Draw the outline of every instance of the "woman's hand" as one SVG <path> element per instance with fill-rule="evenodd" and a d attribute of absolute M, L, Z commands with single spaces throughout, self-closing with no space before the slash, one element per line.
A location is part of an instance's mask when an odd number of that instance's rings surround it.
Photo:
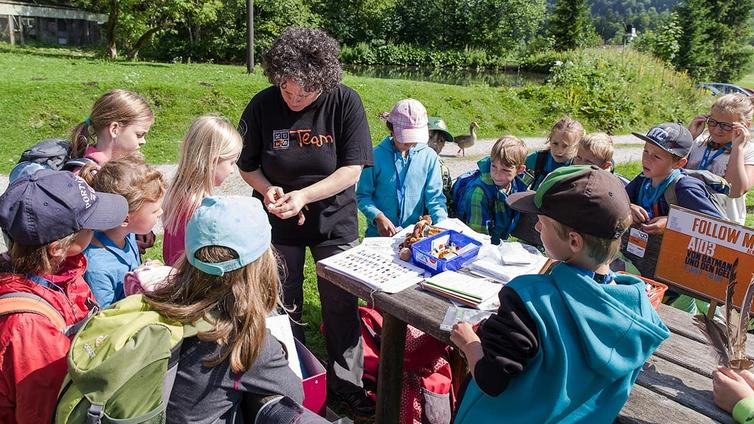
<path fill-rule="evenodd" d="M 268 206 L 268 210 L 279 218 L 282 219 L 287 219 L 299 215 L 299 212 L 307 205 L 308 201 L 304 192 L 300 190 L 296 190 L 283 195 L 272 204 Z M 300 215 L 299 217 L 299 222 L 303 223 Z"/>
<path fill-rule="evenodd" d="M 649 234 L 662 234 L 666 228 L 667 222 L 667 216 L 656 217 L 651 219 L 648 224 L 642 225 L 642 230 Z"/>
<path fill-rule="evenodd" d="M 704 130 L 707 119 L 708 119 L 708 115 L 699 115 L 693 119 L 690 123 L 688 127 L 693 139 L 696 139 Z"/>
<path fill-rule="evenodd" d="M 375 218 L 374 222 L 379 234 L 384 237 L 391 237 L 397 233 L 397 231 L 393 223 L 384 214 L 380 214 Z"/>
<path fill-rule="evenodd" d="M 649 215 L 644 208 L 640 206 L 635 204 L 630 205 L 631 212 L 631 216 L 634 224 L 641 224 L 649 220 Z"/>
<path fill-rule="evenodd" d="M 751 387 L 754 386 L 754 375 L 747 370 L 736 371 L 723 367 L 719 367 L 717 371 L 713 372 L 713 394 L 715 404 L 726 411 L 731 412 L 738 401 L 744 398 L 754 396 L 754 389 Z"/>
<path fill-rule="evenodd" d="M 264 204 L 267 206 L 268 210 L 282 197 L 284 196 L 284 192 L 282 188 L 278 186 L 274 186 L 270 185 L 267 189 L 264 195 Z"/>

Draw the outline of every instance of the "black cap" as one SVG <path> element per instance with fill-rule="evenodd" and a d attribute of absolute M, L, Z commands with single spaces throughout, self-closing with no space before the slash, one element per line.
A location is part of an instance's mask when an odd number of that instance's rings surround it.
<path fill-rule="evenodd" d="M 623 184 L 616 176 L 595 166 L 566 166 L 557 169 L 547 175 L 540 185 L 537 191 L 529 191 L 511 194 L 506 200 L 509 206 L 520 212 L 544 215 L 572 228 L 577 232 L 605 239 L 619 239 L 625 229 L 623 223 L 630 215 L 630 201 Z"/>
<path fill-rule="evenodd" d="M 686 157 L 689 153 L 693 143 L 693 137 L 687 128 L 677 123 L 663 123 L 650 129 L 646 135 L 634 132 L 633 135 L 645 141 L 656 145 L 666 151 L 679 157 Z"/>

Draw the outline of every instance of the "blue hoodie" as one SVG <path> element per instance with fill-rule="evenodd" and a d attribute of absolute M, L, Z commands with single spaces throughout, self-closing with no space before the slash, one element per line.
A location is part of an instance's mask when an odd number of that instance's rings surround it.
<path fill-rule="evenodd" d="M 550 274 L 521 276 L 507 284 L 519 295 L 532 319 L 536 322 L 540 347 L 521 374 L 513 377 L 504 392 L 496 397 L 486 395 L 472 379 L 459 408 L 455 423 L 473 423 L 500 422 L 501 416 L 506 423 L 587 422 L 601 423 L 613 421 L 629 397 L 630 390 L 646 360 L 670 333 L 650 304 L 642 281 L 632 276 L 617 275 L 615 285 L 597 284 L 593 279 L 573 266 L 561 263 L 555 266 Z"/>
<path fill-rule="evenodd" d="M 415 224 L 422 215 L 429 213 L 435 223 L 447 218 L 446 199 L 442 192 L 442 184 L 441 171 L 437 154 L 425 144 L 418 144 L 412 147 L 405 158 L 393 146 L 392 137 L 387 136 L 374 149 L 374 166 L 363 170 L 356 191 L 356 196 L 360 210 L 366 216 L 367 226 L 365 237 L 380 236 L 373 222 L 381 212 L 396 226 L 404 227 Z"/>

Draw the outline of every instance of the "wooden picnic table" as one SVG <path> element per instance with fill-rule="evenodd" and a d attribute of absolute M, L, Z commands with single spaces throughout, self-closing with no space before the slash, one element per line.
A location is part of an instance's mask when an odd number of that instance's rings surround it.
<path fill-rule="evenodd" d="M 646 363 L 633 388 L 629 399 L 616 421 L 631 423 L 680 423 L 685 424 L 715 421 L 733 423 L 730 415 L 713 404 L 711 374 L 717 367 L 714 350 L 709 346 L 700 332 L 693 324 L 691 315 L 662 304 L 658 313 L 672 333 Z M 400 415 L 400 398 L 406 328 L 407 323 L 450 345 L 449 332 L 440 329 L 440 325 L 451 303 L 445 299 L 422 290 L 415 286 L 395 294 L 375 293 L 359 282 L 317 264 L 317 274 L 360 298 L 370 301 L 374 307 L 382 312 L 384 319 L 380 345 L 390 348 L 382 350 L 378 380 L 377 423 L 398 423 Z M 747 351 L 752 352 L 754 340 L 747 340 Z"/>

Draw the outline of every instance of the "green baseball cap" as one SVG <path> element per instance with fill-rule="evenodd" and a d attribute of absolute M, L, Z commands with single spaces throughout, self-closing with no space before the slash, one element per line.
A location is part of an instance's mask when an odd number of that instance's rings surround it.
<path fill-rule="evenodd" d="M 454 140 L 453 135 L 449 131 L 447 126 L 444 120 L 438 117 L 428 117 L 428 127 L 430 131 L 438 131 L 442 133 L 444 138 L 448 142 L 453 142 Z"/>
<path fill-rule="evenodd" d="M 509 206 L 520 212 L 545 215 L 582 233 L 605 239 L 619 239 L 625 229 L 622 224 L 626 218 L 630 216 L 630 201 L 623 184 L 615 175 L 593 166 L 568 166 L 559 168 L 547 175 L 536 192 L 529 191 L 512 194 L 506 200 Z"/>

